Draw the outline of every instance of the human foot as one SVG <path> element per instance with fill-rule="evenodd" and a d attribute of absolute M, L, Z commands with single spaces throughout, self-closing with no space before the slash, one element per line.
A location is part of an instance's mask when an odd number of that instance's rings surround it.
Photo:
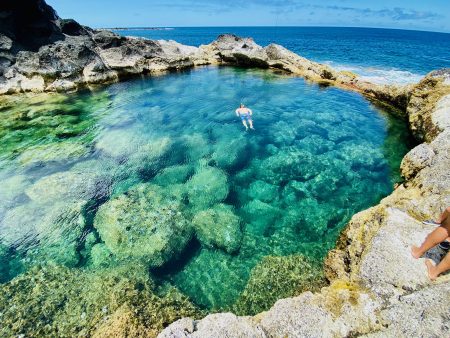
<path fill-rule="evenodd" d="M 438 277 L 438 272 L 436 267 L 429 258 L 425 262 L 425 263 L 427 267 L 429 279 L 433 281 L 434 280 Z"/>
<path fill-rule="evenodd" d="M 411 253 L 414 258 L 417 259 L 421 257 L 421 255 L 419 247 L 418 247 L 414 245 L 411 248 Z"/>

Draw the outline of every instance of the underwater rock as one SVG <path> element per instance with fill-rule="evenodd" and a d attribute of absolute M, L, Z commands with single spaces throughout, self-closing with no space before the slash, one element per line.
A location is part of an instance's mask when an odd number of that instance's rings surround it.
<path fill-rule="evenodd" d="M 78 243 L 83 233 L 86 223 L 83 215 L 86 207 L 86 201 L 65 202 L 59 201 L 52 204 L 43 204 L 33 202 L 21 205 L 8 211 L 0 226 L 0 235 L 4 244 L 15 247 L 17 251 L 25 253 L 26 257 L 24 264 L 31 266 L 45 261 L 70 266 L 75 266 L 79 260 L 79 256 L 77 251 Z"/>
<path fill-rule="evenodd" d="M 298 179 L 306 180 L 311 179 L 317 175 L 323 170 L 324 166 L 322 162 L 317 160 L 312 154 L 307 151 L 299 149 L 295 147 L 290 147 L 285 151 L 281 151 L 278 153 L 263 160 L 258 169 L 259 174 L 266 182 L 278 185 L 286 181 Z"/>
<path fill-rule="evenodd" d="M 192 175 L 194 171 L 191 165 L 178 165 L 176 166 L 166 167 L 154 178 L 153 182 L 161 186 L 165 186 L 185 183 L 188 177 Z"/>
<path fill-rule="evenodd" d="M 134 258 L 152 267 L 158 267 L 178 256 L 192 237 L 192 227 L 181 212 L 182 208 L 180 202 L 165 195 L 160 187 L 149 184 L 139 184 L 125 193 L 110 200 L 100 207 L 94 219 L 94 225 L 108 248 L 119 259 L 127 259 Z"/>
<path fill-rule="evenodd" d="M 260 180 L 258 180 L 251 183 L 248 190 L 248 195 L 250 198 L 259 200 L 263 202 L 269 203 L 278 198 L 278 186 L 270 184 Z"/>
<path fill-rule="evenodd" d="M 122 320 L 127 320 L 123 313 L 134 314 L 127 321 L 132 325 L 127 332 L 135 332 L 136 336 L 155 335 L 167 324 L 184 316 L 196 317 L 201 315 L 200 311 L 176 290 L 172 289 L 161 295 L 156 295 L 151 282 L 148 278 L 118 269 L 91 271 L 71 269 L 50 265 L 45 267 L 31 270 L 0 286 L 0 313 L 2 313 L 2 324 L 0 328 L 0 336 L 16 336 L 20 335 L 33 336 L 99 336 L 118 336 L 124 329 Z"/>
<path fill-rule="evenodd" d="M 267 203 L 255 199 L 251 201 L 242 208 L 241 207 L 241 211 L 245 219 L 246 223 L 245 231 L 257 234 L 264 235 L 270 235 L 271 229 L 275 222 L 281 214 L 281 210 Z"/>
<path fill-rule="evenodd" d="M 280 147 L 292 145 L 295 140 L 297 136 L 297 128 L 296 128 L 284 121 L 278 121 L 278 122 L 274 124 L 272 128 L 274 143 L 275 145 Z"/>
<path fill-rule="evenodd" d="M 207 246 L 213 247 L 217 247 L 224 250 L 229 253 L 233 253 L 239 250 L 242 240 L 241 223 L 240 218 L 233 213 L 232 207 L 224 204 L 217 204 L 212 208 L 198 212 L 194 217 L 192 221 L 197 236 L 201 243 Z"/>
<path fill-rule="evenodd" d="M 287 205 L 291 205 L 302 199 L 306 197 L 311 197 L 311 193 L 308 189 L 309 187 L 305 182 L 295 181 L 297 180 L 292 180 L 287 184 L 286 184 L 282 192 L 282 196 L 283 202 Z"/>
<path fill-rule="evenodd" d="M 187 188 L 187 194 L 189 199 L 189 203 L 195 208 L 200 209 L 200 210 L 221 202 L 227 197 L 229 191 L 228 188 L 228 179 L 226 174 L 222 170 L 212 167 L 200 167 L 199 169 L 190 179 L 186 184 Z"/>
<path fill-rule="evenodd" d="M 228 141 L 216 143 L 213 148 L 214 148 L 214 152 L 210 158 L 215 161 L 217 166 L 226 170 L 231 169 L 237 166 L 241 166 L 248 158 L 248 142 L 245 138 L 239 137 L 230 142 Z"/>
<path fill-rule="evenodd" d="M 187 147 L 186 152 L 186 157 L 190 162 L 194 162 L 203 158 L 212 152 L 211 146 L 203 136 L 199 133 L 193 133 L 195 134 L 182 135 L 181 140 L 186 147 Z"/>
<path fill-rule="evenodd" d="M 33 200 L 42 203 L 64 200 L 77 200 L 81 199 L 86 200 L 103 198 L 109 195 L 110 191 L 111 180 L 103 173 L 97 173 L 93 171 L 85 172 L 76 170 L 70 171 L 58 172 L 41 178 L 26 190 L 26 194 Z"/>
<path fill-rule="evenodd" d="M 324 284 L 323 276 L 320 267 L 315 266 L 304 257 L 300 255 L 293 255 L 282 257 L 266 256 L 251 271 L 250 277 L 244 290 L 232 308 L 237 314 L 246 315 L 254 315 L 260 312 L 268 310 L 278 299 L 295 296 L 307 290 L 319 290 Z"/>
<path fill-rule="evenodd" d="M 369 143 L 365 144 L 357 144 L 353 142 L 344 142 L 339 144 L 338 155 L 346 164 L 351 166 L 356 169 L 361 168 L 365 168 L 376 171 L 380 170 L 387 165 L 386 161 L 383 157 L 383 154 L 376 149 Z"/>
<path fill-rule="evenodd" d="M 0 199 L 1 203 L 0 208 L 0 221 L 3 213 L 7 211 L 11 207 L 12 207 L 25 191 L 26 188 L 30 183 L 25 175 L 15 175 L 0 181 Z"/>
<path fill-rule="evenodd" d="M 77 159 L 86 155 L 89 150 L 85 145 L 75 142 L 59 142 L 29 147 L 19 155 L 18 160 L 23 166 L 38 165 L 48 162 L 55 162 L 53 161 L 63 162 Z"/>
<path fill-rule="evenodd" d="M 122 158 L 127 158 L 131 154 L 135 152 L 145 141 L 137 136 L 135 130 L 129 129 L 112 129 L 114 130 L 109 130 L 98 139 L 95 145 L 96 149 L 100 150 L 109 156 L 121 159 Z"/>
<path fill-rule="evenodd" d="M 305 137 L 300 140 L 295 141 L 295 146 L 300 149 L 308 151 L 312 154 L 319 155 L 327 152 L 333 149 L 335 145 L 334 143 L 318 135 L 313 134 Z M 330 128 L 331 131 L 337 128 Z"/>
<path fill-rule="evenodd" d="M 94 245 L 93 245 L 90 251 L 89 262 L 92 266 L 96 268 L 101 267 L 106 267 L 110 266 L 112 256 L 113 256 L 111 252 L 108 248 L 104 243 L 98 243 Z"/>
<path fill-rule="evenodd" d="M 9 277 L 9 262 L 8 251 L 8 247 L 0 242 L 0 283 L 3 283 L 7 281 Z"/>
<path fill-rule="evenodd" d="M 283 210 L 283 218 L 282 222 L 283 226 L 291 227 L 295 226 L 297 232 L 301 237 L 303 241 L 314 241 L 321 237 L 327 229 L 328 223 L 331 220 L 335 217 L 333 208 L 323 203 L 319 203 L 315 198 L 304 198 L 295 203 L 297 204 L 290 205 Z"/>

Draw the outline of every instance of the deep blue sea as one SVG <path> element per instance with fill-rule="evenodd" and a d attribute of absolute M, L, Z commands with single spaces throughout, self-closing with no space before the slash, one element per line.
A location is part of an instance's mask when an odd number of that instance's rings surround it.
<path fill-rule="evenodd" d="M 279 44 L 311 60 L 328 64 L 340 70 L 350 70 L 374 82 L 383 83 L 389 82 L 402 83 L 416 82 L 427 73 L 433 70 L 450 66 L 450 34 L 419 31 L 363 28 L 321 27 L 185 27 L 162 30 L 150 30 L 136 29 L 115 31 L 126 36 L 137 36 L 152 39 L 175 40 L 183 44 L 197 46 L 210 43 L 219 35 L 225 33 L 231 33 L 244 37 L 253 37 L 257 43 L 264 46 L 273 43 Z"/>

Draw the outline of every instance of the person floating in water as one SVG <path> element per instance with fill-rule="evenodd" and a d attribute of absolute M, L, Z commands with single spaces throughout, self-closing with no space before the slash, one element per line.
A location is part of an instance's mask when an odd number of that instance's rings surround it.
<path fill-rule="evenodd" d="M 441 247 L 448 246 L 450 239 L 450 207 L 447 207 L 442 214 L 440 218 L 437 222 L 433 221 L 425 221 L 424 224 L 436 225 L 439 226 L 430 233 L 429 233 L 420 247 L 412 246 L 411 251 L 413 257 L 417 259 L 421 257 L 425 252 L 437 245 L 440 244 Z M 450 252 L 447 253 L 440 263 L 435 266 L 429 258 L 425 261 L 428 271 L 429 278 L 432 280 L 436 279 L 440 274 L 450 269 Z"/>
<path fill-rule="evenodd" d="M 247 131 L 248 129 L 248 127 L 247 122 L 248 122 L 251 129 L 254 130 L 253 126 L 252 115 L 252 110 L 246 107 L 245 106 L 245 105 L 241 103 L 239 108 L 235 111 L 237 116 L 240 117 L 243 124 Z"/>

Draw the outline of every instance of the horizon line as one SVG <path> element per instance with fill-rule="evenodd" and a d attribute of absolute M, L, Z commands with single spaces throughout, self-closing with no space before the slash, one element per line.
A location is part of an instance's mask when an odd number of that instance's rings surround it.
<path fill-rule="evenodd" d="M 269 25 L 244 25 L 240 26 L 132 26 L 102 27 L 91 27 L 97 29 L 119 30 L 146 29 L 152 29 L 159 30 L 157 29 L 194 28 L 249 28 L 253 27 L 255 28 L 259 27 L 274 28 L 349 28 L 368 29 L 391 30 L 405 31 L 420 32 L 435 33 L 442 34 L 450 34 L 450 31 L 434 31 L 430 30 L 410 29 L 401 28 L 381 27 L 359 26 L 332 26 L 310 25 L 275 25 L 277 26 Z"/>

